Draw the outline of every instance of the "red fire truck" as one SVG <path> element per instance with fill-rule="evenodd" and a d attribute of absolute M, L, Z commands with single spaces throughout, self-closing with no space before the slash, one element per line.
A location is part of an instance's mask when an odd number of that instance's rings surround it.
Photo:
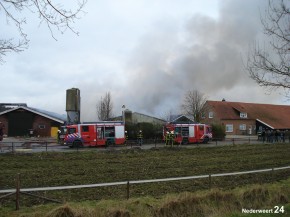
<path fill-rule="evenodd" d="M 104 122 L 86 123 L 70 125 L 66 125 L 66 132 L 64 140 L 64 144 L 70 147 L 95 146 L 99 146 L 120 145 L 125 143 L 125 137 L 124 126 L 123 122 L 113 122 Z"/>
<path fill-rule="evenodd" d="M 174 135 L 174 143 L 180 144 L 197 143 L 208 143 L 208 141 L 212 139 L 212 130 L 211 126 L 205 124 L 195 123 L 188 123 L 190 124 L 182 123 L 170 123 L 164 126 L 164 128 L 163 135 L 165 140 L 165 138 L 167 133 L 173 133 Z"/>

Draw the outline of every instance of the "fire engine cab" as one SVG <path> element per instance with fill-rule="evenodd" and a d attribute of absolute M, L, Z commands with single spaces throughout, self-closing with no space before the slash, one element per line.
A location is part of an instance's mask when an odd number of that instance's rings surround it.
<path fill-rule="evenodd" d="M 179 123 L 173 124 L 175 123 L 170 123 L 164 126 L 164 128 L 163 135 L 165 140 L 165 138 L 167 133 L 173 133 L 174 135 L 174 142 L 179 144 L 198 143 L 208 143 L 208 141 L 212 139 L 212 130 L 211 126 L 205 124 L 195 123 L 191 123 L 187 124 L 183 123 L 177 124 Z"/>
<path fill-rule="evenodd" d="M 66 126 L 66 132 L 64 140 L 64 144 L 70 147 L 95 146 L 103 146 L 116 145 L 120 145 L 125 143 L 125 137 L 124 126 L 123 122 L 98 122 L 94 123 L 88 123 L 69 125 Z"/>

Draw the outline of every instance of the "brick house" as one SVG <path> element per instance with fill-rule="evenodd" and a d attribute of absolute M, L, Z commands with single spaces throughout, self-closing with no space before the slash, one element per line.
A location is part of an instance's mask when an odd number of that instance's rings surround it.
<path fill-rule="evenodd" d="M 262 104 L 255 103 L 233 102 L 228 102 L 224 100 L 222 101 L 207 101 L 206 104 L 205 111 L 206 111 L 202 117 L 205 123 L 214 124 L 220 124 L 225 126 L 225 130 L 227 135 L 254 135 L 263 129 L 268 130 L 290 130 L 290 106 L 284 105 Z"/>
<path fill-rule="evenodd" d="M 16 106 L 18 107 L 8 109 L 0 112 L 0 120 L 5 126 L 4 130 L 4 134 L 10 137 L 15 136 L 29 136 L 29 135 L 45 137 L 55 136 L 57 135 L 57 131 L 61 125 L 63 125 L 65 121 L 64 117 L 54 113 L 41 110 L 24 106 Z"/>

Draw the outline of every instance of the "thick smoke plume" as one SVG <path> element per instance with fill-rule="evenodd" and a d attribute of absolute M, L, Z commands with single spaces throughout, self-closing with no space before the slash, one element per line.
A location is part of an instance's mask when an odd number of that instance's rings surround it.
<path fill-rule="evenodd" d="M 120 71 L 122 75 L 122 81 L 113 79 L 98 86 L 98 90 L 111 91 L 114 104 L 115 115 L 121 115 L 123 104 L 130 110 L 163 118 L 170 112 L 180 113 L 180 107 L 185 93 L 189 90 L 198 90 L 210 100 L 220 100 L 248 102 L 261 103 L 281 103 L 281 97 L 276 93 L 267 94 L 266 90 L 260 87 L 250 78 L 244 67 L 244 61 L 252 45 L 258 41 L 263 43 L 264 37 L 261 19 L 267 8 L 269 2 L 262 0 L 222 0 L 220 4 L 218 16 L 211 17 L 200 14 L 194 14 L 181 25 L 174 22 L 162 21 L 152 27 L 139 41 L 125 65 Z M 91 104 L 83 114 L 92 114 L 92 106 L 101 95 L 95 95 Z M 92 89 L 89 85 L 83 89 Z"/>
<path fill-rule="evenodd" d="M 172 109 L 178 110 L 181 101 L 185 92 L 191 89 L 196 89 L 207 95 L 209 99 L 216 100 L 227 98 L 232 101 L 244 101 L 244 95 L 252 95 L 254 99 L 246 101 L 260 102 L 255 97 L 255 93 L 265 91 L 260 89 L 250 79 L 244 69 L 243 64 L 243 56 L 246 54 L 249 47 L 262 32 L 260 21 L 260 14 L 264 12 L 267 5 L 267 1 L 221 1 L 219 16 L 216 18 L 200 15 L 194 15 L 186 22 L 181 31 L 176 27 L 168 25 L 153 31 L 142 38 L 131 59 L 127 65 L 126 73 L 128 84 L 124 94 L 124 101 L 135 110 L 151 114 L 161 114 L 165 111 Z"/>

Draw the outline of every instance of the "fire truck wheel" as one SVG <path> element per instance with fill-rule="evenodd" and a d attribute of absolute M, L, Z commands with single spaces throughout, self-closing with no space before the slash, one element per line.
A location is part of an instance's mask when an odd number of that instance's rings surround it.
<path fill-rule="evenodd" d="M 73 142 L 73 146 L 74 148 L 78 148 L 82 147 L 82 142 L 78 140 L 77 140 Z"/>
<path fill-rule="evenodd" d="M 112 146 L 113 145 L 112 141 L 106 141 L 106 147 Z"/>
<path fill-rule="evenodd" d="M 209 138 L 207 137 L 206 136 L 203 140 L 203 143 L 207 144 L 209 142 Z"/>
<path fill-rule="evenodd" d="M 183 145 L 187 145 L 188 143 L 188 139 L 183 139 L 182 142 Z"/>

